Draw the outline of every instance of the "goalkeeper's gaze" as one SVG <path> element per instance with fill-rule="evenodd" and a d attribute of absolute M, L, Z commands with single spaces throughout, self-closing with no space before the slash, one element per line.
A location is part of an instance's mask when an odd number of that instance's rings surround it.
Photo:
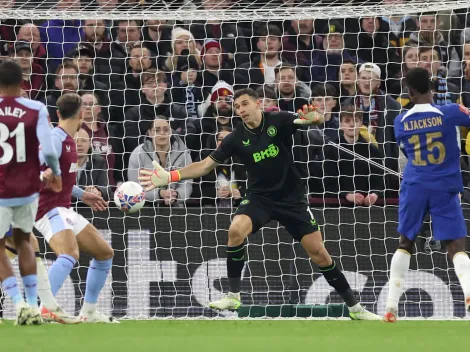
<path fill-rule="evenodd" d="M 351 318 L 357 320 L 380 320 L 380 317 L 364 309 L 356 299 L 345 277 L 332 259 L 324 246 L 320 229 L 309 208 L 305 194 L 305 186 L 294 164 L 292 153 L 292 136 L 300 125 L 318 125 L 324 123 L 324 117 L 316 111 L 314 106 L 305 106 L 295 114 L 287 112 L 263 112 L 256 92 L 251 89 L 241 89 L 235 93 L 233 101 L 236 114 L 242 119 L 243 124 L 226 137 L 218 148 L 209 157 L 180 169 L 169 172 L 163 169 L 157 162 L 153 160 L 154 170 L 140 170 L 139 180 L 146 191 L 165 186 L 169 183 L 181 180 L 198 178 L 208 173 L 229 158 L 236 155 L 246 167 L 248 178 L 247 193 L 237 210 L 228 232 L 227 259 L 227 269 L 229 285 L 229 292 L 223 299 L 208 304 L 210 308 L 217 310 L 236 310 L 240 307 L 241 275 L 245 258 L 245 240 L 248 235 L 256 232 L 271 220 L 278 220 L 294 238 L 301 243 L 311 259 L 316 263 L 327 281 L 343 299 L 349 308 Z"/>

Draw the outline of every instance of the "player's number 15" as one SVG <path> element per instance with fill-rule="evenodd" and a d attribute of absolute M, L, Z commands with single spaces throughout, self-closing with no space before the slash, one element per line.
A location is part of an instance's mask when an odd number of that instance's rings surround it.
<path fill-rule="evenodd" d="M 426 166 L 428 161 L 431 164 L 441 164 L 444 160 L 446 154 L 445 147 L 443 143 L 437 140 L 442 137 L 442 132 L 434 132 L 432 133 L 428 133 L 425 135 L 426 139 L 426 145 L 428 152 L 427 161 L 422 159 L 421 152 L 421 146 L 420 135 L 414 135 L 408 139 L 409 143 L 414 146 L 414 158 L 412 161 L 413 165 L 420 166 Z M 434 153 L 435 149 L 437 149 L 437 158 Z"/>

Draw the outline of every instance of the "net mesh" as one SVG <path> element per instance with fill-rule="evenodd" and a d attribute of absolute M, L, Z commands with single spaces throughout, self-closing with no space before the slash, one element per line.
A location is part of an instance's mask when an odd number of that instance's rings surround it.
<path fill-rule="evenodd" d="M 402 78 L 408 68 L 420 65 L 432 72 L 436 105 L 458 102 L 470 107 L 470 76 L 465 64 L 470 58 L 470 31 L 467 27 L 467 1 L 249 1 L 82 1 L 64 0 L 54 3 L 47 1 L 3 1 L 0 16 L 0 52 L 3 60 L 18 60 L 24 72 L 23 90 L 28 97 L 47 103 L 52 122 L 57 124 L 56 99 L 66 91 L 79 91 L 83 98 L 84 130 L 78 134 L 79 163 L 83 163 L 76 182 L 82 187 L 94 186 L 110 200 L 117 185 L 128 180 L 136 181 L 139 168 L 151 168 L 151 161 L 156 158 L 168 169 L 179 168 L 206 157 L 239 121 L 234 115 L 230 98 L 236 89 L 246 87 L 258 89 L 265 111 L 295 111 L 306 103 L 317 105 L 328 121 L 319 129 L 302 129 L 294 135 L 292 153 L 306 184 L 313 213 L 322 228 L 326 245 L 365 307 L 381 315 L 385 311 L 389 264 L 397 243 L 397 202 L 400 173 L 405 162 L 394 140 L 393 118 L 411 105 Z M 228 288 L 224 249 L 231 218 L 246 191 L 245 167 L 233 159 L 204 178 L 174 184 L 168 189 L 146 193 L 147 205 L 137 214 L 129 217 L 112 207 L 107 212 L 93 213 L 82 204 L 74 202 L 74 207 L 95 225 L 114 249 L 114 265 L 99 301 L 99 310 L 117 317 L 136 318 L 234 317 L 234 313 L 219 314 L 207 308 L 208 302 L 220 298 Z M 271 222 L 248 240 L 248 257 L 242 278 L 242 301 L 247 305 L 329 304 L 341 302 L 300 247 L 277 222 Z M 401 317 L 428 317 L 449 319 L 465 316 L 463 292 L 439 242 L 433 240 L 429 221 L 422 227 L 400 308 Z M 83 301 L 89 257 L 84 255 L 59 294 L 59 302 L 68 311 L 77 313 Z M 331 143 L 341 143 L 348 150 L 348 140 L 341 140 L 339 115 L 350 110 L 363 112 L 361 133 L 355 151 L 367 159 L 361 160 Z M 354 199 L 347 194 L 360 193 L 379 196 L 373 207 L 354 206 Z M 461 130 L 463 183 L 468 183 L 467 130 Z M 39 233 L 42 252 L 49 265 L 56 258 Z M 2 311 L 5 317 L 13 317 L 13 307 L 6 298 Z M 383 166 L 376 167 L 367 160 L 372 160 Z M 464 205 L 470 197 L 464 192 Z"/>

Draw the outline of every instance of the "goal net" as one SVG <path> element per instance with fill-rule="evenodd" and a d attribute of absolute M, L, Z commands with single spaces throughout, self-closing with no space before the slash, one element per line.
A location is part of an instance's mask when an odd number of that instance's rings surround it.
<path fill-rule="evenodd" d="M 93 213 L 78 201 L 73 206 L 96 226 L 114 249 L 113 267 L 99 301 L 99 309 L 120 318 L 188 318 L 235 317 L 236 313 L 218 314 L 206 307 L 208 303 L 221 297 L 228 289 L 225 248 L 231 218 L 246 193 L 246 170 L 234 158 L 201 179 L 173 184 L 168 188 L 146 193 L 146 206 L 137 214 L 127 215 L 117 210 L 112 202 L 115 186 L 129 180 L 136 181 L 139 168 L 151 168 L 152 159 L 158 159 L 166 169 L 176 169 L 208 156 L 231 130 L 242 124 L 234 114 L 231 99 L 236 89 L 249 87 L 258 91 L 264 111 L 296 111 L 305 104 L 315 104 L 327 120 L 320 128 L 301 128 L 293 137 L 292 153 L 307 187 L 306 196 L 323 233 L 326 246 L 366 308 L 381 315 L 384 311 L 388 287 L 389 264 L 398 242 L 397 223 L 399 176 L 405 162 L 394 139 L 393 120 L 403 109 L 412 107 L 402 78 L 409 68 L 419 65 L 432 72 L 436 105 L 458 102 L 470 108 L 470 73 L 466 63 L 470 58 L 470 30 L 467 26 L 467 1 L 385 0 L 381 1 L 313 0 L 181 0 L 177 1 L 63 0 L 56 2 L 31 0 L 3 1 L 0 16 L 0 48 L 2 60 L 17 60 L 24 71 L 24 95 L 47 103 L 52 123 L 57 123 L 56 102 L 62 93 L 79 91 L 83 98 L 84 127 L 77 135 L 79 173 L 76 181 L 82 188 L 93 187 L 110 200 L 110 210 Z M 342 303 L 301 248 L 278 222 L 272 222 L 248 238 L 247 259 L 242 275 L 243 316 L 322 317 L 341 317 L 345 312 L 336 305 Z M 421 317 L 450 319 L 465 316 L 464 298 L 453 269 L 440 243 L 433 240 L 429 218 L 420 233 L 400 306 L 400 315 L 409 318 Z M 85 253 L 58 295 L 60 304 L 69 312 L 77 312 L 83 301 L 89 258 Z M 462 130 L 462 171 L 465 184 L 469 181 L 467 130 Z M 45 261 L 50 265 L 56 256 L 38 233 Z M 4 298 L 2 307 L 3 317 L 13 317 L 13 306 Z M 469 194 L 463 193 L 464 206 L 470 199 Z M 272 137 L 280 131 L 266 130 Z"/>

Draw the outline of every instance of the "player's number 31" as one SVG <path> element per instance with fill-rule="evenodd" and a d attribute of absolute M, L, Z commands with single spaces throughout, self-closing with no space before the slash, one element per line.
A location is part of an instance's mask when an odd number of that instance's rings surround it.
<path fill-rule="evenodd" d="M 421 152 L 421 146 L 420 135 L 414 135 L 408 139 L 409 143 L 414 146 L 414 158 L 412 161 L 413 165 L 420 166 L 426 166 L 428 162 L 431 164 L 440 164 L 444 161 L 446 153 L 444 144 L 437 140 L 442 137 L 442 132 L 434 132 L 432 133 L 428 133 L 425 135 L 426 139 L 426 145 L 428 152 L 427 161 L 422 159 Z M 436 158 L 435 151 L 437 149 L 437 156 Z"/>

